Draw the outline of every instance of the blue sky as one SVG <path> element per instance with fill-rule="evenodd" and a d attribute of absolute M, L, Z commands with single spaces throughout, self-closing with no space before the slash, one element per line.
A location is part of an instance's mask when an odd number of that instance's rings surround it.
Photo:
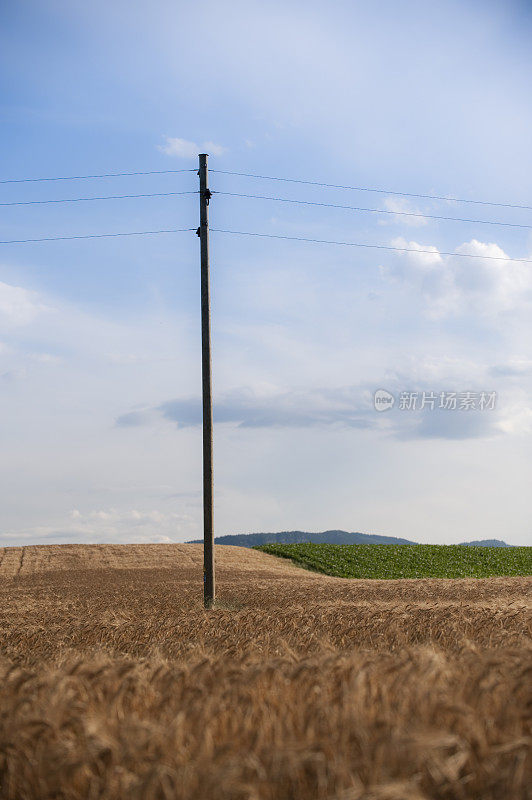
<path fill-rule="evenodd" d="M 207 150 L 211 169 L 307 179 L 328 183 L 390 190 L 384 193 L 332 189 L 211 173 L 211 189 L 378 209 L 385 214 L 214 195 L 210 224 L 216 228 L 382 245 L 430 252 L 406 253 L 212 233 L 215 416 L 216 528 L 218 534 L 266 530 L 343 528 L 446 543 L 489 537 L 530 545 L 531 343 L 532 264 L 496 259 L 532 259 L 532 229 L 430 219 L 431 214 L 532 226 L 532 210 L 399 196 L 392 191 L 531 205 L 532 15 L 527 2 L 284 3 L 32 2 L 3 5 L 1 32 L 1 176 L 11 178 L 188 169 L 185 173 L 77 181 L 1 184 L 0 202 L 197 190 L 196 153 Z M 181 541 L 201 535 L 201 433 L 197 424 L 200 384 L 198 239 L 193 232 L 154 236 L 0 246 L 0 404 L 3 418 L 0 475 L 0 544 L 79 541 Z M 0 217 L 0 240 L 197 226 L 195 194 L 170 197 L 5 207 Z M 400 393 L 498 392 L 494 410 L 401 410 Z M 387 389 L 397 398 L 393 409 L 379 414 L 372 403 L 376 389 Z"/>

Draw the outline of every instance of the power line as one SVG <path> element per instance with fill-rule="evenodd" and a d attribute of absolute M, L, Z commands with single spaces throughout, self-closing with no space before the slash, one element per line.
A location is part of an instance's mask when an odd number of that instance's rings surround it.
<path fill-rule="evenodd" d="M 328 188 L 342 189 L 356 191 L 360 191 L 401 196 L 457 202 L 519 209 L 532 210 L 532 206 L 527 205 L 479 200 L 407 192 L 395 191 L 384 189 L 354 186 L 339 185 L 308 180 L 287 178 L 282 177 L 258 175 L 256 174 L 212 169 L 211 173 L 223 174 L 260 179 L 286 182 L 317 186 Z"/>
<path fill-rule="evenodd" d="M 404 248 L 393 246 L 311 238 L 243 231 L 235 231 L 227 229 L 217 229 L 211 227 L 209 231 L 242 236 L 250 236 L 283 240 L 336 245 L 419 254 L 440 255 L 467 258 L 478 258 L 501 261 L 525 263 L 532 263 L 532 259 L 491 256 L 413 248 Z M 8 240 L 0 241 L 0 245 L 5 244 L 34 243 L 52 241 L 63 241 L 87 239 L 116 238 L 114 237 L 154 235 L 181 232 L 188 232 L 197 231 L 195 227 L 179 229 L 166 229 L 95 234 L 33 238 L 18 240 Z"/>
<path fill-rule="evenodd" d="M 236 231 L 225 229 L 218 229 L 210 227 L 210 231 L 235 235 L 248 236 L 315 243 L 328 244 L 393 251 L 421 254 L 440 255 L 469 258 L 479 258 L 492 260 L 518 262 L 523 263 L 532 263 L 532 259 L 515 258 L 480 255 L 424 249 L 406 248 L 374 244 L 370 244 L 309 238 L 244 231 Z"/>
<path fill-rule="evenodd" d="M 8 202 L 1 202 L 0 206 L 21 206 L 42 204 L 61 203 L 95 201 L 140 198 L 166 197 L 171 196 L 194 194 L 198 194 L 197 190 L 193 191 L 165 192 L 154 193 L 134 194 L 115 196 L 104 196 L 58 199 L 54 199 Z"/>
<path fill-rule="evenodd" d="M 93 234 L 66 236 L 47 237 L 18 240 L 12 240 L 0 241 L 0 244 L 9 244 L 30 243 L 50 241 L 62 241 L 84 239 L 91 239 L 110 238 L 126 236 L 136 236 L 153 235 L 169 233 L 197 231 L 195 227 L 194 228 L 178 229 L 166 229 L 143 231 L 119 232 L 115 233 Z"/>
<path fill-rule="evenodd" d="M 213 194 L 245 198 L 266 200 L 296 204 L 324 207 L 392 215 L 397 215 L 421 218 L 428 218 L 438 220 L 453 221 L 478 224 L 503 226 L 532 229 L 532 225 L 495 221 L 464 218 L 459 218 L 421 213 L 397 211 L 353 206 L 285 198 L 218 191 L 214 191 Z"/>
<path fill-rule="evenodd" d="M 9 179 L 1 179 L 0 184 L 22 183 L 31 182 L 60 181 L 93 179 L 129 176 L 158 175 L 163 174 L 174 174 L 190 172 L 197 172 L 197 169 L 179 169 L 177 170 L 139 171 L 131 172 L 123 172 L 87 175 L 67 176 L 41 177 L 37 178 Z"/>
<path fill-rule="evenodd" d="M 213 173 L 267 180 L 279 181 L 347 190 L 386 194 L 408 197 L 439 200 L 528 210 L 532 210 L 532 206 L 523 204 L 509 203 L 471 199 L 448 196 L 396 191 L 388 189 L 373 188 L 369 187 L 341 185 L 302 179 L 295 179 L 277 176 L 266 176 L 257 174 L 223 170 L 209 170 Z M 169 170 L 136 171 L 67 176 L 52 176 L 33 178 L 7 179 L 0 179 L 0 184 L 14 184 L 18 183 L 60 181 L 96 179 L 120 177 L 190 173 L 198 171 L 195 169 L 175 169 Z"/>
<path fill-rule="evenodd" d="M 411 212 L 395 211 L 346 205 L 268 196 L 218 191 L 214 191 L 213 194 L 252 199 L 258 199 L 295 204 L 315 206 L 374 213 L 449 221 L 455 221 L 468 223 L 532 229 L 532 225 L 495 221 L 452 217 Z M 190 191 L 164 192 L 72 198 L 50 199 L 26 201 L 0 202 L 0 207 L 23 206 L 49 204 L 84 202 L 177 196 L 193 194 L 198 194 L 197 190 Z"/>

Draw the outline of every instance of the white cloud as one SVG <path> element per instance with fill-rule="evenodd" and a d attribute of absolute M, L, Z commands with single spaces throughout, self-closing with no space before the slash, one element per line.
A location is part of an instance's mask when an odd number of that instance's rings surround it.
<path fill-rule="evenodd" d="M 166 144 L 162 145 L 158 145 L 158 149 L 167 155 L 183 158 L 196 158 L 200 150 L 199 146 L 193 142 L 178 138 L 165 137 Z"/>
<path fill-rule="evenodd" d="M 448 287 L 435 284 L 443 274 L 454 279 L 455 265 L 435 248 L 402 240 L 414 252 L 397 258 L 396 281 L 405 281 L 402 303 L 399 283 L 382 288 L 382 309 L 365 302 L 366 290 L 376 286 L 372 275 L 360 293 L 357 282 L 322 280 L 318 259 L 285 273 L 266 261 L 247 283 L 238 276 L 236 294 L 217 294 L 225 311 L 219 318 L 215 404 L 216 426 L 218 533 L 306 526 L 309 496 L 325 497 L 324 510 L 311 508 L 322 526 L 379 525 L 383 531 L 398 532 L 392 512 L 375 522 L 375 502 L 360 516 L 371 478 L 354 498 L 350 488 L 361 463 L 392 499 L 397 485 L 388 458 L 400 474 L 413 473 L 403 496 L 417 498 L 416 481 L 424 480 L 426 462 L 454 456 L 461 467 L 466 439 L 469 469 L 479 454 L 507 446 L 509 451 L 495 471 L 503 484 L 513 438 L 526 435 L 526 412 L 509 406 L 522 400 L 511 381 L 499 411 L 479 414 L 427 412 L 424 416 L 400 411 L 377 417 L 372 404 L 372 390 L 381 386 L 393 392 L 418 388 L 432 390 L 501 389 L 486 372 L 493 363 L 525 369 L 530 356 L 526 334 L 512 341 L 495 337 L 493 346 L 473 341 L 469 324 L 427 326 L 415 309 L 421 305 L 413 287 L 423 285 L 428 309 L 434 307 L 439 292 L 448 299 Z M 196 328 L 159 308 L 134 317 L 95 315 L 60 299 L 33 295 L 33 301 L 52 307 L 55 313 L 38 314 L 31 324 L 0 337 L 13 351 L 0 357 L 6 369 L 27 367 L 26 381 L 1 384 L 6 418 L 13 420 L 3 451 L 7 465 L 0 476 L 5 544 L 80 541 L 181 541 L 201 535 L 201 503 L 177 495 L 201 487 L 200 402 L 163 403 L 165 398 L 193 398 L 200 385 Z M 345 524 L 329 519 L 334 500 L 344 503 Z M 36 341 L 42 353 L 59 355 L 59 362 L 45 364 L 35 361 Z M 423 536 L 420 520 L 411 526 L 410 537 Z M 382 479 L 377 460 L 388 463 L 389 478 Z M 111 423 L 125 411 L 131 412 L 117 428 Z M 453 483 L 457 499 L 469 494 Z M 249 390 L 230 391 L 236 385 L 250 386 Z M 289 484 L 294 498 L 284 493 Z M 297 473 L 295 484 L 286 477 Z M 445 511 L 445 496 L 438 507 Z"/>
<path fill-rule="evenodd" d="M 391 380 L 396 390 L 401 390 L 413 386 L 438 388 L 444 390 L 471 385 L 484 385 L 486 381 L 486 372 L 483 364 L 472 358 L 453 356 L 442 353 L 435 355 L 426 355 L 421 352 L 410 354 L 393 354 L 394 369 L 389 370 L 387 377 L 388 384 Z"/>
<path fill-rule="evenodd" d="M 41 353 L 32 353 L 28 354 L 28 358 L 37 363 L 44 364 L 56 365 L 61 362 L 61 358 L 59 356 L 45 352 Z"/>
<path fill-rule="evenodd" d="M 481 409 L 478 404 L 481 393 L 495 391 L 491 385 L 487 388 L 485 373 L 477 364 L 449 358 L 438 361 L 406 359 L 402 371 L 390 372 L 383 384 L 396 398 L 396 406 L 388 415 L 375 412 L 373 397 L 379 383 L 281 391 L 270 386 L 246 387 L 217 395 L 214 411 L 214 418 L 218 431 L 223 423 L 239 429 L 334 429 L 368 431 L 384 434 L 400 440 L 425 438 L 450 440 L 490 438 L 502 434 L 525 434 L 531 431 L 532 413 L 521 399 L 508 394 L 499 410 L 497 397 L 493 408 Z M 117 420 L 118 427 L 131 428 L 157 424 L 160 419 L 176 424 L 179 429 L 201 426 L 201 401 L 199 397 L 167 401 L 154 408 L 126 413 Z M 457 409 L 439 409 L 440 392 L 455 392 L 457 396 Z M 417 396 L 414 410 L 399 410 L 399 400 L 402 393 L 413 391 Z M 474 408 L 468 412 L 460 404 L 461 392 L 473 390 Z M 423 393 L 432 394 L 436 398 L 435 405 L 421 406 Z"/>
<path fill-rule="evenodd" d="M 442 256 L 436 247 L 424 245 L 399 237 L 392 241 L 393 246 L 419 252 L 405 252 L 396 267 L 381 271 L 384 276 L 398 281 L 420 292 L 425 299 L 427 316 L 436 318 L 467 313 L 483 317 L 494 317 L 528 308 L 532 301 L 532 265 L 509 260 L 504 250 L 496 243 L 485 243 L 474 239 L 456 248 L 456 255 Z"/>
<path fill-rule="evenodd" d="M 532 410 L 529 404 L 526 400 L 522 400 L 513 404 L 509 407 L 505 408 L 501 418 L 497 424 L 497 428 L 502 432 L 508 434 L 532 434 Z"/>
<path fill-rule="evenodd" d="M 408 241 L 402 237 L 398 237 L 393 239 L 391 244 L 395 247 L 411 251 L 407 253 L 405 251 L 404 255 L 408 263 L 419 269 L 426 270 L 434 268 L 443 264 L 443 259 L 438 250 L 435 246 L 421 244 L 415 241 Z"/>
<path fill-rule="evenodd" d="M 40 312 L 48 309 L 40 300 L 37 293 L 18 286 L 11 285 L 6 283 L 0 282 L 0 322 L 12 326 L 16 326 L 25 325 L 33 321 Z"/>
<path fill-rule="evenodd" d="M 505 363 L 497 364 L 492 367 L 490 371 L 491 375 L 498 377 L 520 377 L 530 375 L 532 375 L 532 359 L 514 358 Z"/>
<path fill-rule="evenodd" d="M 26 376 L 26 369 L 10 369 L 0 373 L 0 380 L 4 383 L 10 383 Z"/>
<path fill-rule="evenodd" d="M 508 258 L 504 250 L 495 243 L 484 243 L 474 239 L 457 248 L 457 253 L 473 256 L 475 258 L 466 258 L 450 257 L 449 266 L 453 274 L 454 283 L 464 302 L 469 305 L 473 301 L 478 309 L 481 303 L 485 313 L 496 313 L 515 310 L 532 302 L 532 265 L 513 261 L 501 260 Z"/>
<path fill-rule="evenodd" d="M 199 153 L 205 152 L 213 156 L 220 156 L 227 150 L 224 147 L 211 141 L 207 141 L 200 144 L 180 138 L 176 138 L 165 136 L 165 145 L 158 145 L 158 149 L 165 154 L 170 156 L 188 159 L 197 157 Z"/>
<path fill-rule="evenodd" d="M 84 514 L 77 509 L 72 510 L 68 516 L 56 525 L 42 525 L 15 531 L 0 532 L 0 545 L 12 545 L 29 544 L 37 542 L 44 543 L 78 542 L 93 543 L 108 542 L 131 543 L 166 543 L 183 540 L 197 535 L 197 520 L 185 513 L 165 512 L 158 510 L 119 509 L 111 508 L 103 510 L 94 510 Z"/>
<path fill-rule="evenodd" d="M 213 156 L 220 156 L 225 153 L 227 148 L 213 142 L 208 141 L 203 143 L 202 147 L 203 147 L 204 151 Z"/>
<path fill-rule="evenodd" d="M 410 203 L 403 198 L 393 197 L 389 197 L 384 200 L 384 205 L 386 210 L 395 213 L 391 219 L 396 222 L 414 227 L 420 227 L 427 224 L 428 220 L 418 208 L 412 207 Z M 410 214 L 413 216 L 406 216 Z"/>

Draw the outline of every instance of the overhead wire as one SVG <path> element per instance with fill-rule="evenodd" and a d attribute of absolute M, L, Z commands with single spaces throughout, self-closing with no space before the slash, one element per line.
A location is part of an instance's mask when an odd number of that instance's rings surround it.
<path fill-rule="evenodd" d="M 9 179 L 0 179 L 0 184 L 59 181 L 94 179 L 133 176 L 158 175 L 165 174 L 174 174 L 192 172 L 197 172 L 197 169 L 192 169 L 139 171 L 123 172 L 69 176 L 58 176 L 31 178 Z"/>
<path fill-rule="evenodd" d="M 484 205 L 528 210 L 532 210 L 532 206 L 528 205 L 512 203 L 481 200 L 449 196 L 397 191 L 388 189 L 343 185 L 315 181 L 315 180 L 298 179 L 275 176 L 269 176 L 224 170 L 210 169 L 209 173 L 221 174 L 259 179 L 285 182 L 329 188 L 376 193 L 437 200 Z"/>
<path fill-rule="evenodd" d="M 434 256 L 438 256 L 442 255 L 465 258 L 478 258 L 491 260 L 517 262 L 524 263 L 532 263 L 532 259 L 515 258 L 503 256 L 494 256 L 475 254 L 440 251 L 436 249 L 406 248 L 394 246 L 361 243 L 291 236 L 278 234 L 269 234 L 257 232 L 243 231 L 237 231 L 226 229 L 219 229 L 210 227 L 210 231 L 219 233 L 266 238 L 314 243 L 348 246 L 361 248 L 365 248 L 421 254 L 428 254 Z"/>
<path fill-rule="evenodd" d="M 0 206 L 20 206 L 61 203 L 97 201 L 142 198 L 165 197 L 173 196 L 194 194 L 198 194 L 198 190 L 189 190 L 191 191 L 164 192 L 121 195 L 72 198 L 49 199 L 26 201 L 20 201 L 0 202 Z"/>
<path fill-rule="evenodd" d="M 532 229 L 532 225 L 499 221 L 473 219 L 386 209 L 380 209 L 281 197 L 213 190 L 212 194 L 312 206 L 334 208 L 364 212 L 488 225 Z M 526 263 L 532 263 L 532 259 L 517 258 L 439 251 L 435 249 L 412 248 L 302 237 L 247 231 L 211 228 L 213 232 L 256 237 L 376 249 L 400 252 L 473 258 Z M 268 176 L 213 169 L 212 173 L 223 174 L 333 188 L 382 193 L 403 196 L 471 203 L 502 207 L 532 209 L 532 206 L 420 194 L 340 185 L 307 180 Z M 0 207 L 47 204 L 177 196 L 181 195 L 198 194 L 197 190 L 174 192 L 162 192 L 135 194 L 2 202 Z M 194 231 L 196 228 L 166 229 L 66 236 L 54 236 L 4 240 L 0 244 L 18 244 L 51 241 L 110 238 L 125 236 L 139 236 Z M 0 180 L 0 183 L 16 183 L 69 180 L 112 177 L 196 172 L 195 168 L 174 170 L 143 171 L 77 176 L 65 176 Z"/>
<path fill-rule="evenodd" d="M 0 244 L 13 244 L 30 243 L 52 241 L 61 241 L 85 239 L 91 239 L 112 238 L 116 237 L 154 235 L 170 233 L 196 231 L 195 226 L 194 228 L 172 229 L 165 229 L 142 231 L 135 231 L 95 234 L 90 234 L 66 236 L 59 236 L 0 241 Z"/>
<path fill-rule="evenodd" d="M 327 207 L 340 209 L 391 215 L 397 215 L 418 218 L 426 218 L 438 220 L 451 221 L 479 224 L 503 226 L 532 229 L 532 225 L 499 221 L 483 220 L 436 215 L 414 212 L 398 211 L 386 209 L 380 209 L 304 200 L 278 197 L 229 192 L 219 191 L 216 190 L 211 193 L 227 196 L 274 201 L 295 204 L 323 207 Z"/>
<path fill-rule="evenodd" d="M 381 209 L 290 198 L 213 190 L 211 194 L 249 199 L 256 199 L 302 205 L 332 208 L 379 214 L 406 216 L 415 218 L 462 222 L 472 224 L 492 225 L 528 229 L 532 229 L 532 225 L 494 220 L 485 220 L 447 216 L 387 209 Z M 138 199 L 179 196 L 183 195 L 198 194 L 198 190 L 189 190 L 187 191 L 179 191 L 115 195 L 21 201 L 0 202 L 0 207 L 27 206 L 49 204 L 85 202 L 130 199 Z"/>
<path fill-rule="evenodd" d="M 532 210 L 532 205 L 458 197 L 447 195 L 438 195 L 426 193 L 415 193 L 383 188 L 337 184 L 307 179 L 301 179 L 226 170 L 210 169 L 210 173 L 221 174 L 264 180 L 278 181 L 329 188 L 376 193 L 453 202 L 475 204 L 528 210 Z M 198 172 L 196 168 L 179 169 L 115 172 L 82 175 L 54 176 L 0 179 L 0 184 L 33 183 L 55 181 L 62 181 L 96 179 L 135 176 L 144 176 Z"/>
<path fill-rule="evenodd" d="M 374 244 L 302 237 L 247 231 L 238 231 L 227 229 L 211 228 L 211 232 L 243 236 L 248 236 L 284 240 L 345 246 L 420 254 L 426 254 L 434 256 L 449 256 L 463 258 L 471 258 L 523 263 L 532 263 L 532 259 L 516 258 L 505 256 L 499 256 L 441 251 L 434 249 L 413 248 Z M 65 236 L 44 237 L 15 240 L 6 240 L 0 241 L 0 245 L 5 244 L 16 244 L 55 241 L 62 241 L 88 239 L 96 239 L 134 236 L 155 235 L 182 232 L 198 232 L 196 227 L 188 228 L 150 230 L 146 231 L 135 231 Z"/>

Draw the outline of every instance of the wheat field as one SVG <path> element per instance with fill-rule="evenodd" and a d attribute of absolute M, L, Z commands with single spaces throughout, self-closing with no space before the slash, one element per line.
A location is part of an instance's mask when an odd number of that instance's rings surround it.
<path fill-rule="evenodd" d="M 217 546 L 218 606 L 210 612 L 202 608 L 202 553 L 200 545 L 70 545 L 0 549 L 0 796 L 1 800 L 171 799 L 226 800 L 416 800 L 443 799 L 507 800 L 532 798 L 532 578 L 377 580 L 349 580 L 312 573 L 265 553 L 229 546 Z"/>

